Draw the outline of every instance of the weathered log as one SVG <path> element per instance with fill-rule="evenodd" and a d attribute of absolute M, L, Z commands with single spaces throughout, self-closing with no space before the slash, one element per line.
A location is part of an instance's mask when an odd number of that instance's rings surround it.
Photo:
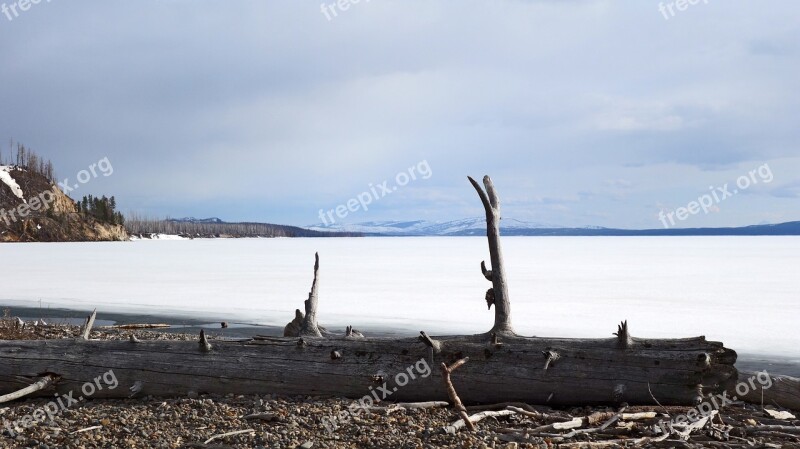
<path fill-rule="evenodd" d="M 728 396 L 754 404 L 775 405 L 800 412 L 800 378 L 770 375 L 765 370 L 759 373 L 741 371 L 736 386 L 728 389 Z"/>
<path fill-rule="evenodd" d="M 395 401 L 448 400 L 440 375 L 431 361 L 430 348 L 415 338 L 393 339 L 351 339 L 340 337 L 327 339 L 307 339 L 299 346 L 297 338 L 277 338 L 267 341 L 236 342 L 213 341 L 211 351 L 203 351 L 196 341 L 142 341 L 134 345 L 128 341 L 68 340 L 0 342 L 0 394 L 11 392 L 27 386 L 44 373 L 54 373 L 62 378 L 53 388 L 62 394 L 79 388 L 111 369 L 121 385 L 112 391 L 106 388 L 95 393 L 95 397 L 127 397 L 133 385 L 139 385 L 139 395 L 182 396 L 190 393 L 324 395 L 360 398 L 383 387 L 392 393 L 379 399 Z M 633 404 L 653 404 L 647 384 L 662 404 L 682 405 L 694 403 L 700 394 L 721 393 L 736 380 L 735 352 L 701 338 L 678 340 L 657 340 L 635 339 L 632 347 L 624 351 L 617 349 L 617 339 L 571 339 L 519 338 L 507 339 L 502 346 L 492 346 L 481 337 L 436 337 L 441 349 L 435 356 L 437 362 L 451 363 L 468 356 L 471 361 L 458 370 L 459 395 L 465 403 L 525 402 L 559 404 L 605 404 L 624 401 Z M 555 350 L 562 356 L 556 364 L 542 371 L 542 351 Z M 331 359 L 331 351 L 340 351 L 341 358 Z M 53 387 L 36 393 L 51 396 Z M 701 362 L 707 355 L 711 363 Z"/>

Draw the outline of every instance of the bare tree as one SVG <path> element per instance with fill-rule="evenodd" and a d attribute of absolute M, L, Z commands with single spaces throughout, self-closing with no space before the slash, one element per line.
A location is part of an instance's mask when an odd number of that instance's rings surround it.
<path fill-rule="evenodd" d="M 492 182 L 488 175 L 483 177 L 485 192 L 481 187 L 472 177 L 467 177 L 479 195 L 485 209 L 487 225 L 487 234 L 490 254 L 491 270 L 487 270 L 485 262 L 481 262 L 481 269 L 485 278 L 494 284 L 486 293 L 486 300 L 489 308 L 495 305 L 495 321 L 490 333 L 498 335 L 512 336 L 516 335 L 512 326 L 511 317 L 510 302 L 503 261 L 500 240 L 500 203 Z"/>

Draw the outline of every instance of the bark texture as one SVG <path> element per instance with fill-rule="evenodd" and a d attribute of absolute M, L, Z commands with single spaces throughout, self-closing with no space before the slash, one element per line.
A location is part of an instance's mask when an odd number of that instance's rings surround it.
<path fill-rule="evenodd" d="M 35 395 L 51 396 L 54 390 L 64 394 L 79 388 L 111 369 L 121 385 L 114 390 L 102 389 L 93 396 L 125 398 L 131 395 L 182 396 L 190 393 L 328 395 L 361 398 L 385 383 L 389 391 L 398 388 L 385 400 L 400 401 L 448 400 L 438 365 L 469 357 L 470 362 L 457 370 L 458 394 L 465 403 L 519 401 L 540 404 L 653 404 L 647 385 L 662 404 L 692 404 L 703 394 L 720 393 L 737 380 L 736 353 L 702 337 L 682 340 L 635 340 L 628 350 L 619 350 L 616 338 L 585 339 L 512 338 L 496 346 L 484 341 L 484 337 L 435 337 L 440 349 L 435 351 L 418 339 L 276 338 L 246 342 L 211 341 L 210 348 L 192 341 L 98 341 L 92 340 L 0 341 L 0 395 L 20 390 L 48 373 L 61 379 Z M 561 356 L 544 371 L 546 351 L 555 351 Z M 332 359 L 331 352 L 338 352 L 340 356 Z M 416 379 L 407 373 L 411 366 Z M 430 374 L 424 377 L 426 365 Z"/>

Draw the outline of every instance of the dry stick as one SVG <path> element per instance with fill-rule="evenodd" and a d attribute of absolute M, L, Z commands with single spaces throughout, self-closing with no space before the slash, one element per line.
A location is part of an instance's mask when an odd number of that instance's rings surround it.
<path fill-rule="evenodd" d="M 672 418 L 671 417 L 667 409 L 657 400 L 652 392 L 649 381 L 648 383 L 648 391 L 651 397 L 655 402 L 657 405 L 661 407 L 668 418 Z"/>
<path fill-rule="evenodd" d="M 594 448 L 615 447 L 619 447 L 623 445 L 627 447 L 634 447 L 650 442 L 660 442 L 666 439 L 668 435 L 663 435 L 656 438 L 651 438 L 647 437 L 635 439 L 625 439 L 589 442 L 562 443 L 557 446 L 560 448 Z"/>
<path fill-rule="evenodd" d="M 85 428 L 72 432 L 72 434 L 76 434 L 85 432 L 100 429 L 104 427 L 101 425 L 97 425 L 99 426 L 94 426 L 86 428 Z"/>
<path fill-rule="evenodd" d="M 757 427 L 745 427 L 744 430 L 749 434 L 756 431 L 776 431 L 788 433 L 793 434 L 800 434 L 800 427 L 796 426 L 770 425 L 761 425 Z"/>
<path fill-rule="evenodd" d="M 422 409 L 437 408 L 446 407 L 450 404 L 444 401 L 431 401 L 427 402 L 402 403 L 394 404 L 398 407 L 409 409 Z"/>
<path fill-rule="evenodd" d="M 94 324 L 96 317 L 96 308 L 92 313 L 87 319 L 86 323 L 83 330 L 81 338 L 84 340 L 89 340 L 92 328 Z"/>
<path fill-rule="evenodd" d="M 460 417 L 464 420 L 465 424 L 470 431 L 475 431 L 475 427 L 469 419 L 466 409 L 457 394 L 450 378 L 451 373 L 461 366 L 468 362 L 469 357 L 466 357 L 457 361 L 449 367 L 444 363 L 441 364 L 441 368 L 446 389 L 449 397 Z"/>
<path fill-rule="evenodd" d="M 382 412 L 388 415 L 388 414 L 399 411 L 414 410 L 422 410 L 426 409 L 447 407 L 449 403 L 442 401 L 431 401 L 427 402 L 399 403 L 390 404 L 387 406 L 373 406 L 367 407 L 368 411 L 376 413 Z"/>
<path fill-rule="evenodd" d="M 624 406 L 619 409 L 617 413 L 616 413 L 598 428 L 598 431 L 603 430 L 604 430 L 619 420 L 621 416 L 626 409 L 627 407 Z"/>
<path fill-rule="evenodd" d="M 466 425 L 469 426 L 479 422 L 486 418 L 492 417 L 507 416 L 515 414 L 515 412 L 511 410 L 499 410 L 497 411 L 483 411 L 468 417 L 468 419 L 460 419 L 444 429 L 446 433 L 453 434 Z"/>
<path fill-rule="evenodd" d="M 526 403 L 520 402 L 503 402 L 501 403 L 482 405 L 468 406 L 467 410 L 471 412 L 475 412 L 487 410 L 496 410 L 505 409 L 509 407 L 514 407 L 526 410 L 529 412 L 538 413 L 542 413 L 553 410 L 547 406 L 532 406 Z"/>
<path fill-rule="evenodd" d="M 231 436 L 247 433 L 253 433 L 257 432 L 253 429 L 245 429 L 247 430 L 243 430 L 231 432 L 215 435 L 210 438 L 204 442 L 204 444 L 208 444 L 214 440 L 226 437 Z"/>
<path fill-rule="evenodd" d="M 0 396 L 0 403 L 10 402 L 41 390 L 47 387 L 57 379 L 59 378 L 54 375 L 46 375 L 27 387 L 10 394 Z"/>
<path fill-rule="evenodd" d="M 541 418 L 544 416 L 542 413 L 535 411 L 531 411 L 518 407 L 511 405 L 507 405 L 506 409 L 525 416 L 535 418 Z"/>
<path fill-rule="evenodd" d="M 124 324 L 120 325 L 100 326 L 99 329 L 109 329 L 113 330 L 117 329 L 124 330 L 153 329 L 164 329 L 172 327 L 170 324 L 158 324 Z"/>
<path fill-rule="evenodd" d="M 271 413 L 260 413 L 258 414 L 251 414 L 243 416 L 242 419 L 247 420 L 259 420 L 269 422 L 275 421 L 279 418 L 275 414 Z"/>

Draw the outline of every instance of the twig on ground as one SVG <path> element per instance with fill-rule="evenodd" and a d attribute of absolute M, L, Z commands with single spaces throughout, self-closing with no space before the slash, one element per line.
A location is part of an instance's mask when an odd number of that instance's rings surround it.
<path fill-rule="evenodd" d="M 203 444 L 208 444 L 213 441 L 230 436 L 231 436 L 248 433 L 253 433 L 257 432 L 253 429 L 247 429 L 243 430 L 235 431 L 216 435 L 213 436 L 204 442 Z"/>

